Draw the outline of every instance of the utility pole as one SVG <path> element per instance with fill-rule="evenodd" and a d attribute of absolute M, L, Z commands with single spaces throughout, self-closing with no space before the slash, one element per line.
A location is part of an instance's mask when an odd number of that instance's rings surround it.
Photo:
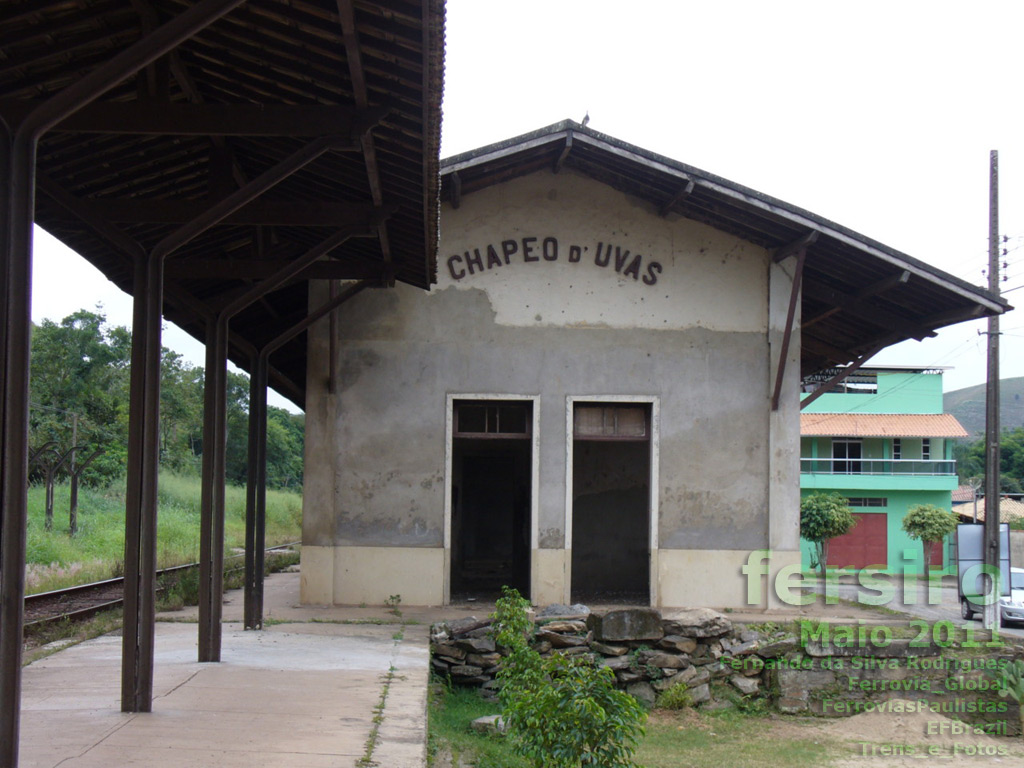
<path fill-rule="evenodd" d="M 986 408 L 986 454 L 985 486 L 984 557 L 985 565 L 998 569 L 1000 564 L 999 508 L 1000 438 L 999 407 L 1000 388 L 999 375 L 999 317 L 996 313 L 988 319 L 988 342 Z M 998 165 L 998 151 L 992 150 L 990 156 L 989 262 L 988 275 L 988 286 L 991 293 L 998 296 L 999 292 Z M 1009 574 L 1001 574 L 998 584 L 991 574 L 996 574 L 999 570 L 990 570 L 986 578 L 988 587 L 986 593 L 992 601 L 984 606 L 984 628 L 998 633 L 1000 620 L 998 600 L 1002 578 L 1009 578 Z"/>

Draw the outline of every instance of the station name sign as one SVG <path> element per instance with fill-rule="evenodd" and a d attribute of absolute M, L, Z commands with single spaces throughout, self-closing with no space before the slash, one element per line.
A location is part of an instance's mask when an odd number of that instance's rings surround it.
<path fill-rule="evenodd" d="M 449 256 L 446 263 L 452 280 L 459 281 L 475 274 L 516 264 L 539 264 L 563 261 L 570 264 L 586 264 L 600 268 L 608 269 L 648 286 L 654 286 L 663 270 L 661 263 L 646 256 L 632 253 L 622 246 L 597 242 L 596 246 L 575 244 L 563 244 L 555 237 L 524 237 L 516 239 L 509 239 Z"/>

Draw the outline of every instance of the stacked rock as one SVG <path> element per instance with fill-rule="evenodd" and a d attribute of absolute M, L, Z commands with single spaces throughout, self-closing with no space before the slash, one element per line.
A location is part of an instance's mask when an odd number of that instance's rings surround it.
<path fill-rule="evenodd" d="M 664 617 L 654 608 L 631 608 L 594 612 L 581 605 L 551 606 L 534 617 L 535 631 L 532 647 L 541 654 L 586 654 L 614 671 L 617 685 L 647 704 L 653 704 L 657 694 L 683 682 L 691 701 L 708 707 L 722 704 L 713 700 L 711 682 L 717 679 L 728 683 L 742 696 L 753 696 L 761 691 L 764 665 L 757 653 L 765 643 L 760 633 L 731 622 L 726 616 L 709 609 L 681 610 Z M 493 693 L 503 650 L 496 646 L 490 630 L 490 620 L 471 618 L 436 624 L 431 628 L 432 665 L 436 673 L 460 685 L 473 685 Z"/>

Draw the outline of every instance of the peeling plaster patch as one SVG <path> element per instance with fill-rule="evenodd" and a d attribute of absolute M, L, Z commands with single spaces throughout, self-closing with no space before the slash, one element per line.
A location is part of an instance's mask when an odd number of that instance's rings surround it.
<path fill-rule="evenodd" d="M 538 542 L 541 549 L 562 549 L 564 545 L 564 536 L 562 530 L 557 528 L 548 528 L 539 532 Z"/>

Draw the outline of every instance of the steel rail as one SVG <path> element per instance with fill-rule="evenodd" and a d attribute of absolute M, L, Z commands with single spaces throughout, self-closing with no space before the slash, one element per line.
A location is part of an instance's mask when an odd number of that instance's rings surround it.
<path fill-rule="evenodd" d="M 120 586 L 121 597 L 105 599 L 92 605 L 66 610 L 24 621 L 25 634 L 49 623 L 65 619 L 80 620 L 123 604 L 124 576 L 108 579 L 24 596 L 24 602 L 26 615 L 31 610 L 36 611 L 48 603 L 77 598 L 87 598 L 90 593 L 99 593 Z M 200 564 L 196 562 L 167 567 L 156 572 L 157 577 L 198 568 Z M 265 548 L 264 552 L 270 553 L 281 550 L 287 550 L 301 543 L 292 542 Z M 241 560 L 245 558 L 244 554 L 229 555 L 225 560 Z M 230 570 L 242 570 L 244 566 L 235 566 Z"/>

